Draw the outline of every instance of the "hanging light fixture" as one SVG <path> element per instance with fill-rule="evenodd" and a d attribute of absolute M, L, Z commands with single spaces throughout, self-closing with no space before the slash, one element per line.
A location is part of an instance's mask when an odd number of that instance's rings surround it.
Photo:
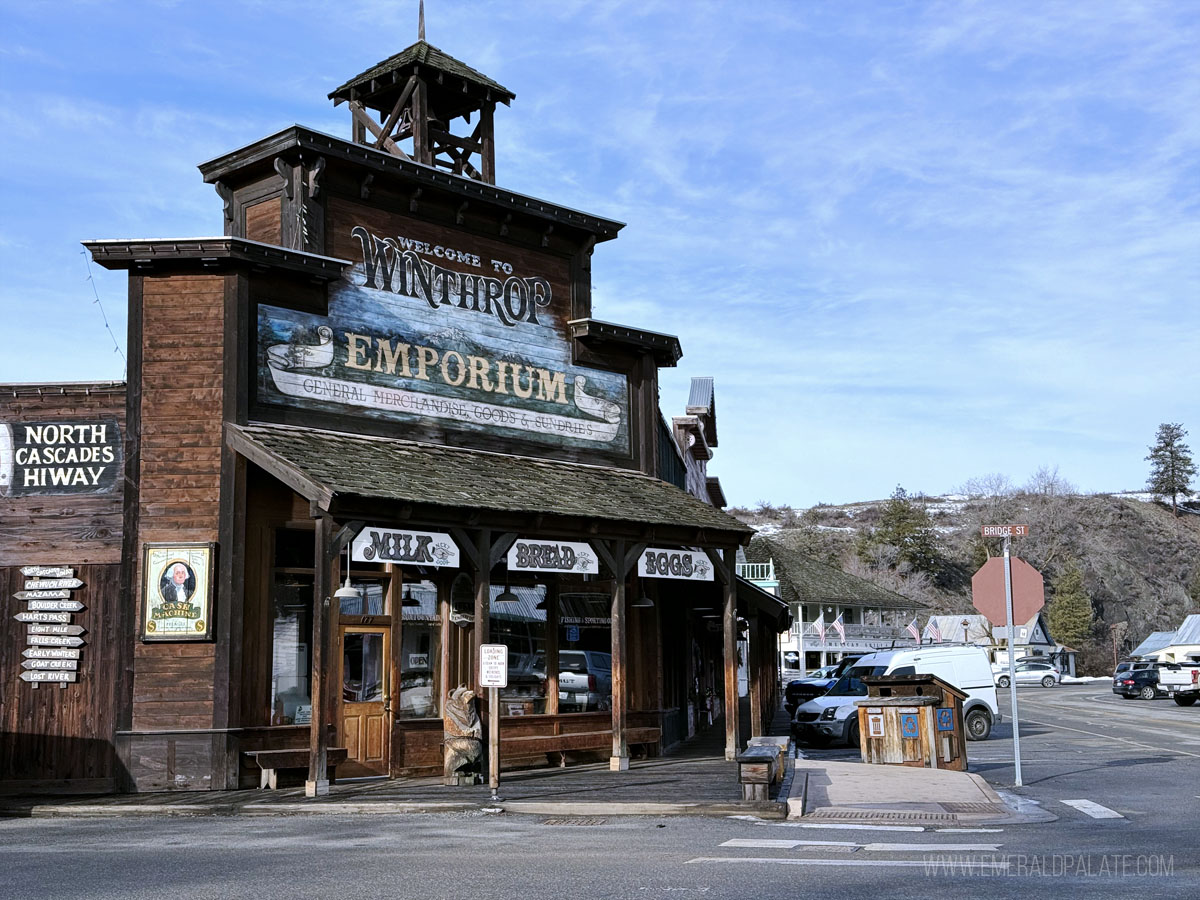
<path fill-rule="evenodd" d="M 640 592 L 631 604 L 631 608 L 654 608 L 654 601 L 649 597 L 644 585 Z"/>
<path fill-rule="evenodd" d="M 414 597 L 410 586 L 406 584 L 402 596 L 402 607 L 412 608 L 421 606 L 421 602 Z"/>
<path fill-rule="evenodd" d="M 350 554 L 351 542 L 348 541 L 346 545 L 346 566 L 344 584 L 335 591 L 334 596 L 335 599 L 361 599 L 361 595 L 358 589 L 354 588 L 351 584 L 350 567 Z"/>
<path fill-rule="evenodd" d="M 508 574 L 506 573 L 504 590 L 494 598 L 493 602 L 500 603 L 504 603 L 517 602 L 520 598 L 510 589 L 509 585 Z"/>

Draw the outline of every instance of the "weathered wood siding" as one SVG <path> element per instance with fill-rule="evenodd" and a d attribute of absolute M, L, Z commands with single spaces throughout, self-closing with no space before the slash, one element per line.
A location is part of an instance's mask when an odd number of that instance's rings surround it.
<path fill-rule="evenodd" d="M 221 478 L 225 333 L 225 276 L 174 275 L 141 278 L 141 387 L 138 409 L 140 444 L 136 576 L 133 580 L 137 618 L 134 634 L 141 634 L 142 546 L 148 542 L 218 541 Z M 150 736 L 147 732 L 213 729 L 216 712 L 214 697 L 226 677 L 216 669 L 216 643 L 135 643 L 129 769 L 137 790 L 206 789 L 212 786 L 214 739 L 208 735 Z"/>
<path fill-rule="evenodd" d="M 122 781 L 114 745 L 123 664 L 129 644 L 120 589 L 123 484 L 120 478 L 108 493 L 0 496 L 0 792 L 109 791 Z M 13 597 L 25 582 L 20 565 L 70 565 L 85 584 L 70 595 L 84 604 L 84 610 L 72 614 L 72 622 L 85 628 L 76 682 L 61 688 L 53 684 L 32 685 L 20 680 L 27 627 L 12 618 L 29 606 Z M 19 385 L 0 387 L 0 424 L 28 422 L 89 423 L 102 419 L 117 421 L 124 434 L 125 384 L 104 383 L 83 385 Z"/>

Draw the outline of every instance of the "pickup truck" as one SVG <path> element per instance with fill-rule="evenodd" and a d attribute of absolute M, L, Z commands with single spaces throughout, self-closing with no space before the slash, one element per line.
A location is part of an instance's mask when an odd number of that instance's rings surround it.
<path fill-rule="evenodd" d="M 611 709 L 612 679 L 611 654 L 599 651 L 563 649 L 559 653 L 559 670 L 558 683 L 560 712 L 581 712 Z M 544 660 L 539 656 L 534 668 L 544 670 Z"/>
<path fill-rule="evenodd" d="M 1192 706 L 1200 697 L 1200 660 L 1190 663 L 1170 664 L 1158 667 L 1159 683 L 1159 690 L 1168 694 L 1179 706 Z"/>

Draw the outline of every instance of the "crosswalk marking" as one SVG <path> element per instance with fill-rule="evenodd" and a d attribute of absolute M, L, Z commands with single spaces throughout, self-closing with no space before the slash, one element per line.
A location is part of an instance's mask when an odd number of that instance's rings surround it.
<path fill-rule="evenodd" d="M 720 863 L 731 864 L 739 864 L 752 863 L 766 865 L 851 867 L 886 867 L 929 868 L 930 862 L 926 860 L 890 860 L 884 859 L 872 860 L 804 858 L 746 857 L 699 857 L 687 861 L 688 864 Z M 971 865 L 973 870 L 1006 871 L 1009 867 L 1008 861 L 973 861 Z"/>
<path fill-rule="evenodd" d="M 969 852 L 998 852 L 999 844 L 992 843 L 978 844 L 925 843 L 864 843 L 843 841 L 748 839 L 731 839 L 719 845 L 723 847 L 769 849 L 826 848 L 832 847 L 861 849 L 866 852 L 906 852 L 910 851 Z"/>
<path fill-rule="evenodd" d="M 1089 800 L 1083 799 L 1076 800 L 1062 800 L 1061 802 L 1093 818 L 1099 819 L 1125 818 L 1122 814 Z"/>
<path fill-rule="evenodd" d="M 771 823 L 773 827 L 790 827 L 829 830 L 858 830 L 904 832 L 923 832 L 927 829 L 922 826 L 876 825 L 848 823 L 835 823 L 821 824 L 786 821 Z"/>

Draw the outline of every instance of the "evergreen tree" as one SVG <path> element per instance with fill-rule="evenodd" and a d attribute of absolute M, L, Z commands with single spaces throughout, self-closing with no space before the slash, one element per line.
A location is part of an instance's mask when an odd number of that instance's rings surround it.
<path fill-rule="evenodd" d="M 859 554 L 869 562 L 874 549 L 882 545 L 894 550 L 895 566 L 906 564 L 909 570 L 937 575 L 943 569 L 943 559 L 937 541 L 937 533 L 924 507 L 910 499 L 903 487 L 898 486 L 884 508 L 878 526 L 860 543 Z"/>
<path fill-rule="evenodd" d="M 1190 493 L 1190 483 L 1197 471 L 1188 446 L 1182 442 L 1187 433 L 1179 423 L 1163 423 L 1158 428 L 1155 444 L 1149 448 L 1150 454 L 1145 458 L 1153 464 L 1146 488 L 1157 496 L 1170 499 L 1174 515 L 1178 517 L 1177 495 Z"/>
<path fill-rule="evenodd" d="M 1083 583 L 1082 574 L 1076 562 L 1072 560 L 1054 580 L 1052 587 L 1052 598 L 1047 608 L 1047 622 L 1053 639 L 1074 649 L 1079 649 L 1091 640 L 1094 618 L 1092 605 Z"/>

